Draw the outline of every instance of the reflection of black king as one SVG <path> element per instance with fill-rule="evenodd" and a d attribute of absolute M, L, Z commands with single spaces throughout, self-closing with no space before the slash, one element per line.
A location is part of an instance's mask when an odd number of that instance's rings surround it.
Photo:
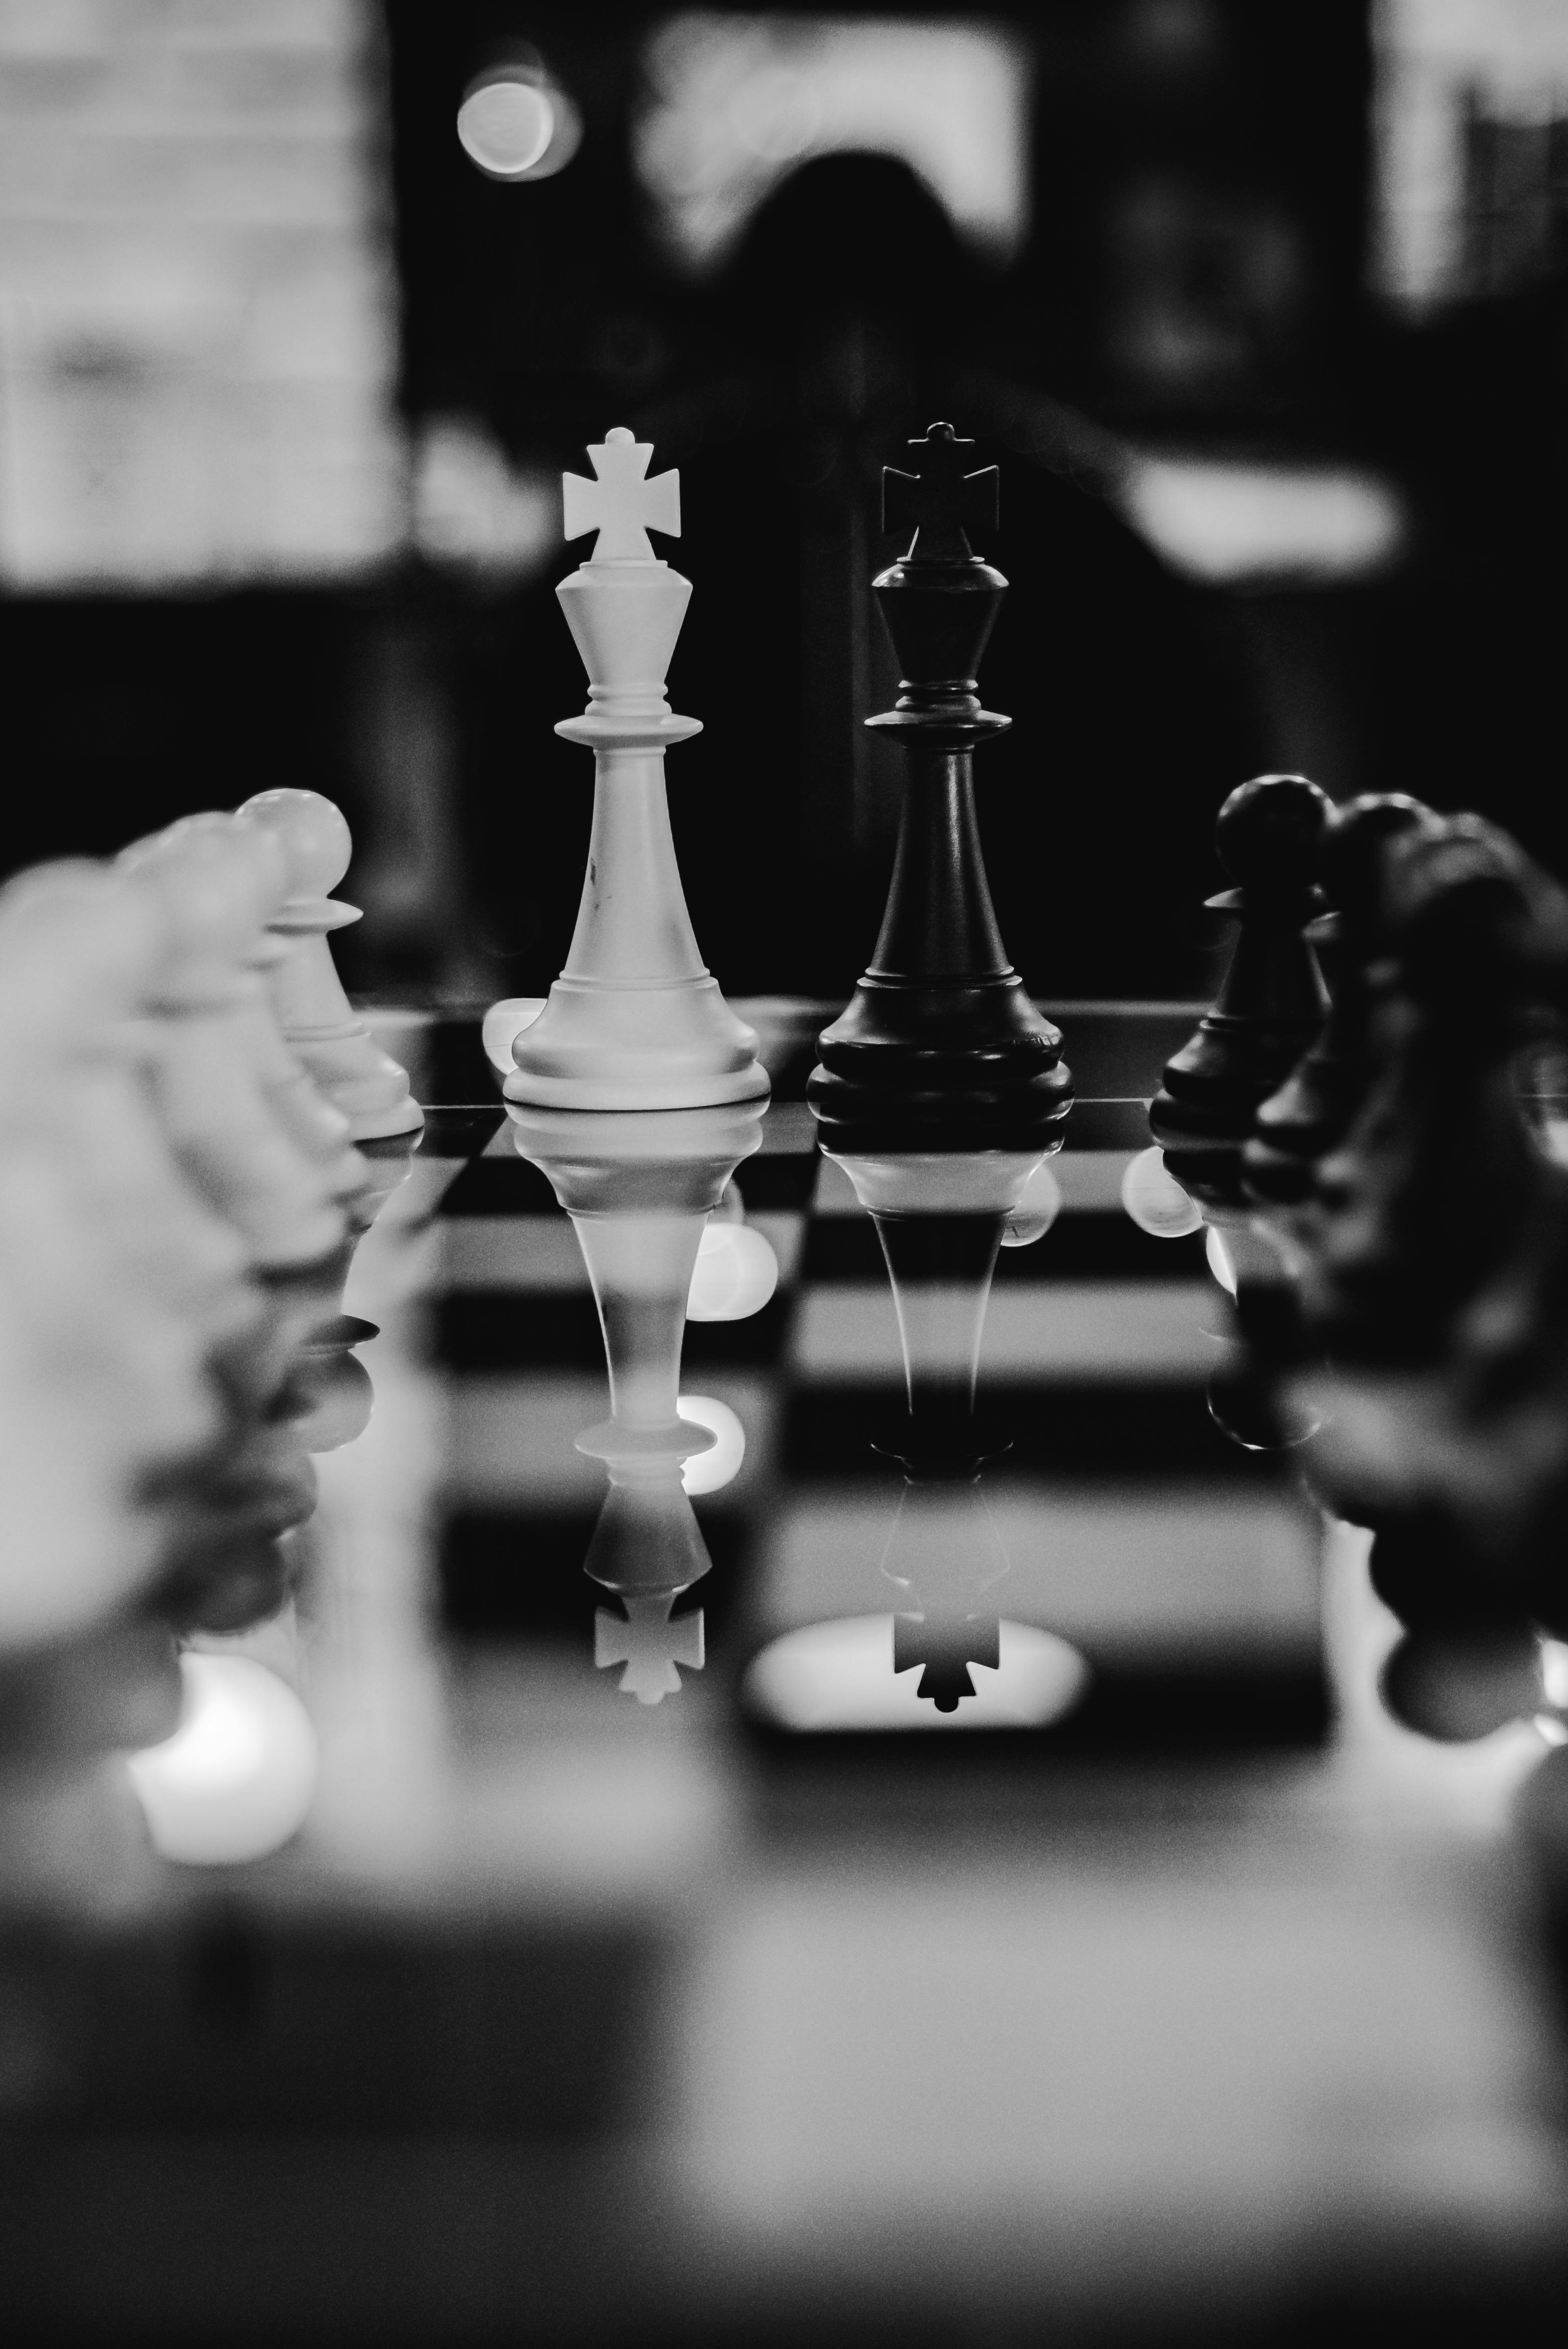
<path fill-rule="evenodd" d="M 901 1591 L 902 1602 L 893 1618 L 893 1671 L 922 1668 L 916 1693 L 944 1713 L 954 1713 L 965 1699 L 975 1695 L 971 1666 L 1000 1667 L 1000 1620 L 990 1597 L 991 1588 L 1012 1569 L 981 1492 L 979 1475 L 927 1477 L 912 1463 L 906 1463 L 907 1484 L 882 1558 L 880 1571 Z"/>
<path fill-rule="evenodd" d="M 970 1665 L 999 1666 L 999 1619 L 983 1604 L 983 1593 L 1009 1568 L 978 1486 L 985 1447 L 975 1424 L 975 1388 L 984 1321 L 998 1251 L 1010 1217 L 1051 1145 L 1041 1141 L 1032 1152 L 889 1151 L 878 1155 L 828 1152 L 842 1164 L 879 1234 L 897 1310 L 906 1385 L 907 1418 L 882 1447 L 902 1462 L 907 1483 L 881 1568 L 907 1596 L 894 1618 L 894 1671 L 923 1666 L 918 1693 L 946 1713 L 975 1692 Z"/>
<path fill-rule="evenodd" d="M 595 1661 L 624 1667 L 621 1689 L 648 1705 L 680 1688 L 677 1666 L 700 1670 L 704 1661 L 702 1610 L 672 1618 L 674 1600 L 710 1570 L 711 1560 L 681 1475 L 684 1461 L 712 1449 L 715 1436 L 678 1413 L 680 1366 L 688 1297 L 702 1234 L 738 1164 L 760 1146 L 763 1102 L 663 1112 L 585 1112 L 508 1106 L 516 1150 L 544 1172 L 576 1230 L 599 1314 L 609 1378 L 611 1417 L 577 1437 L 577 1449 L 603 1462 L 610 1485 L 584 1564 L 585 1574 L 621 1598 L 624 1617 L 600 1609 L 595 1618 Z"/>
<path fill-rule="evenodd" d="M 967 1116 L 972 1137 L 1066 1116 L 1072 1092 L 1058 1031 L 1037 1012 L 1002 946 L 985 874 L 974 802 L 973 750 L 1006 729 L 1010 719 L 981 709 L 975 674 L 1006 588 L 1003 575 L 972 554 L 965 529 L 995 524 L 996 469 L 964 473 L 968 443 L 942 423 L 913 443 L 917 472 L 884 471 L 884 525 L 914 533 L 905 557 L 878 576 L 873 588 L 903 674 L 896 709 L 866 721 L 900 742 L 909 766 L 892 882 L 874 957 L 842 1016 L 821 1035 L 809 1096 L 825 1125 L 870 1127 L 891 1093 L 902 1125 Z"/>

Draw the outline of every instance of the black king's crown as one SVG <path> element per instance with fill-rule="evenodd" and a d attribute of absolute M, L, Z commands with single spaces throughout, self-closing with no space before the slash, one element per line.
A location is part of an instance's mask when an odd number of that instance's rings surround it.
<path fill-rule="evenodd" d="M 903 673 L 896 708 L 865 721 L 900 742 L 909 766 L 892 880 L 875 954 L 844 1013 L 822 1035 L 808 1095 L 824 1126 L 841 1133 L 890 1129 L 940 1149 L 1034 1135 L 1065 1119 L 1072 1096 L 1058 1031 L 1036 1010 L 1003 947 L 986 879 L 974 803 L 973 750 L 1012 722 L 980 707 L 975 673 L 1007 586 L 1004 575 L 973 554 L 966 532 L 996 526 L 997 470 L 964 471 L 972 445 L 942 422 L 911 445 L 915 471 L 883 470 L 883 528 L 913 531 L 906 554 L 872 583 Z"/>

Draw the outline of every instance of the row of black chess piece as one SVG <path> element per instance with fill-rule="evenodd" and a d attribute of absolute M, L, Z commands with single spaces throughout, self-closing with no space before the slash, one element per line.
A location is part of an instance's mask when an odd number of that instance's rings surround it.
<path fill-rule="evenodd" d="M 1501 829 L 1476 814 L 1440 815 L 1404 794 L 1369 795 L 1338 806 L 1302 776 L 1265 776 L 1240 787 L 1220 811 L 1217 846 L 1234 887 L 1211 902 L 1237 922 L 1235 951 L 1219 999 L 1167 1068 L 1150 1118 L 1168 1165 L 1232 1256 L 1242 1367 L 1215 1396 L 1216 1415 L 1245 1443 L 1292 1448 L 1320 1500 L 1339 1518 L 1370 1529 L 1372 1585 L 1408 1630 L 1385 1667 L 1384 1692 L 1395 1714 L 1432 1734 L 1470 1737 L 1546 1708 L 1553 1647 L 1568 1631 L 1568 1170 L 1558 1145 L 1568 1107 L 1562 1047 L 1568 1016 L 1568 895 Z"/>

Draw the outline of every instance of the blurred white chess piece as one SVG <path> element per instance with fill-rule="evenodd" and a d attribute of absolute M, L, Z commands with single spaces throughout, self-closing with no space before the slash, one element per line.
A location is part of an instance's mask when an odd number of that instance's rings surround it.
<path fill-rule="evenodd" d="M 121 852 L 119 867 L 154 896 L 168 924 L 172 945 L 151 1039 L 152 1072 L 164 1128 L 194 1180 L 244 1236 L 256 1266 L 277 1270 L 315 1262 L 342 1244 L 347 1226 L 329 1177 L 304 1153 L 265 1092 L 248 1046 L 246 948 L 263 920 L 272 891 L 268 877 L 237 836 L 203 830 L 153 835 Z"/>
<path fill-rule="evenodd" d="M 170 1534 L 169 1487 L 204 1461 L 225 1430 L 225 1403 L 209 1371 L 214 1346 L 249 1335 L 260 1308 L 244 1285 L 244 1251 L 183 1178 L 149 1116 L 134 1067 L 139 1018 L 163 961 L 165 937 L 159 910 L 99 868 L 76 865 L 28 874 L 0 895 L 0 1646 L 27 1645 L 76 1632 L 143 1592 L 161 1571 Z"/>
<path fill-rule="evenodd" d="M 328 1100 L 347 1117 L 355 1142 L 418 1132 L 424 1120 L 403 1070 L 376 1044 L 365 1021 L 353 1012 L 327 943 L 331 932 L 360 918 L 359 910 L 330 895 L 347 870 L 353 849 L 348 825 L 337 808 L 320 794 L 303 790 L 276 789 L 253 796 L 237 811 L 237 821 L 272 833 L 286 860 L 287 895 L 272 917 L 271 927 L 287 950 L 273 969 L 271 986 L 281 1032 Z"/>

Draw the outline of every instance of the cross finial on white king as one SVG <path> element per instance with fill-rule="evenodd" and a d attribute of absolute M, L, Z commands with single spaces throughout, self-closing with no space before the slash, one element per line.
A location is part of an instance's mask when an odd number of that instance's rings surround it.
<path fill-rule="evenodd" d="M 670 536 L 680 535 L 679 476 L 675 469 L 647 479 L 653 444 L 637 442 L 630 429 L 620 426 L 608 431 L 603 444 L 589 446 L 587 452 L 594 470 L 594 480 L 569 472 L 562 476 L 565 536 L 570 540 L 595 529 L 599 534 L 590 561 L 655 560 L 647 533 L 650 528 Z"/>
<path fill-rule="evenodd" d="M 704 1612 L 700 1608 L 676 1618 L 670 1614 L 677 1591 L 648 1593 L 621 1593 L 626 1621 L 604 1609 L 595 1609 L 594 1663 L 598 1669 L 624 1665 L 619 1688 L 647 1707 L 681 1690 L 678 1666 L 699 1671 L 705 1665 Z"/>

